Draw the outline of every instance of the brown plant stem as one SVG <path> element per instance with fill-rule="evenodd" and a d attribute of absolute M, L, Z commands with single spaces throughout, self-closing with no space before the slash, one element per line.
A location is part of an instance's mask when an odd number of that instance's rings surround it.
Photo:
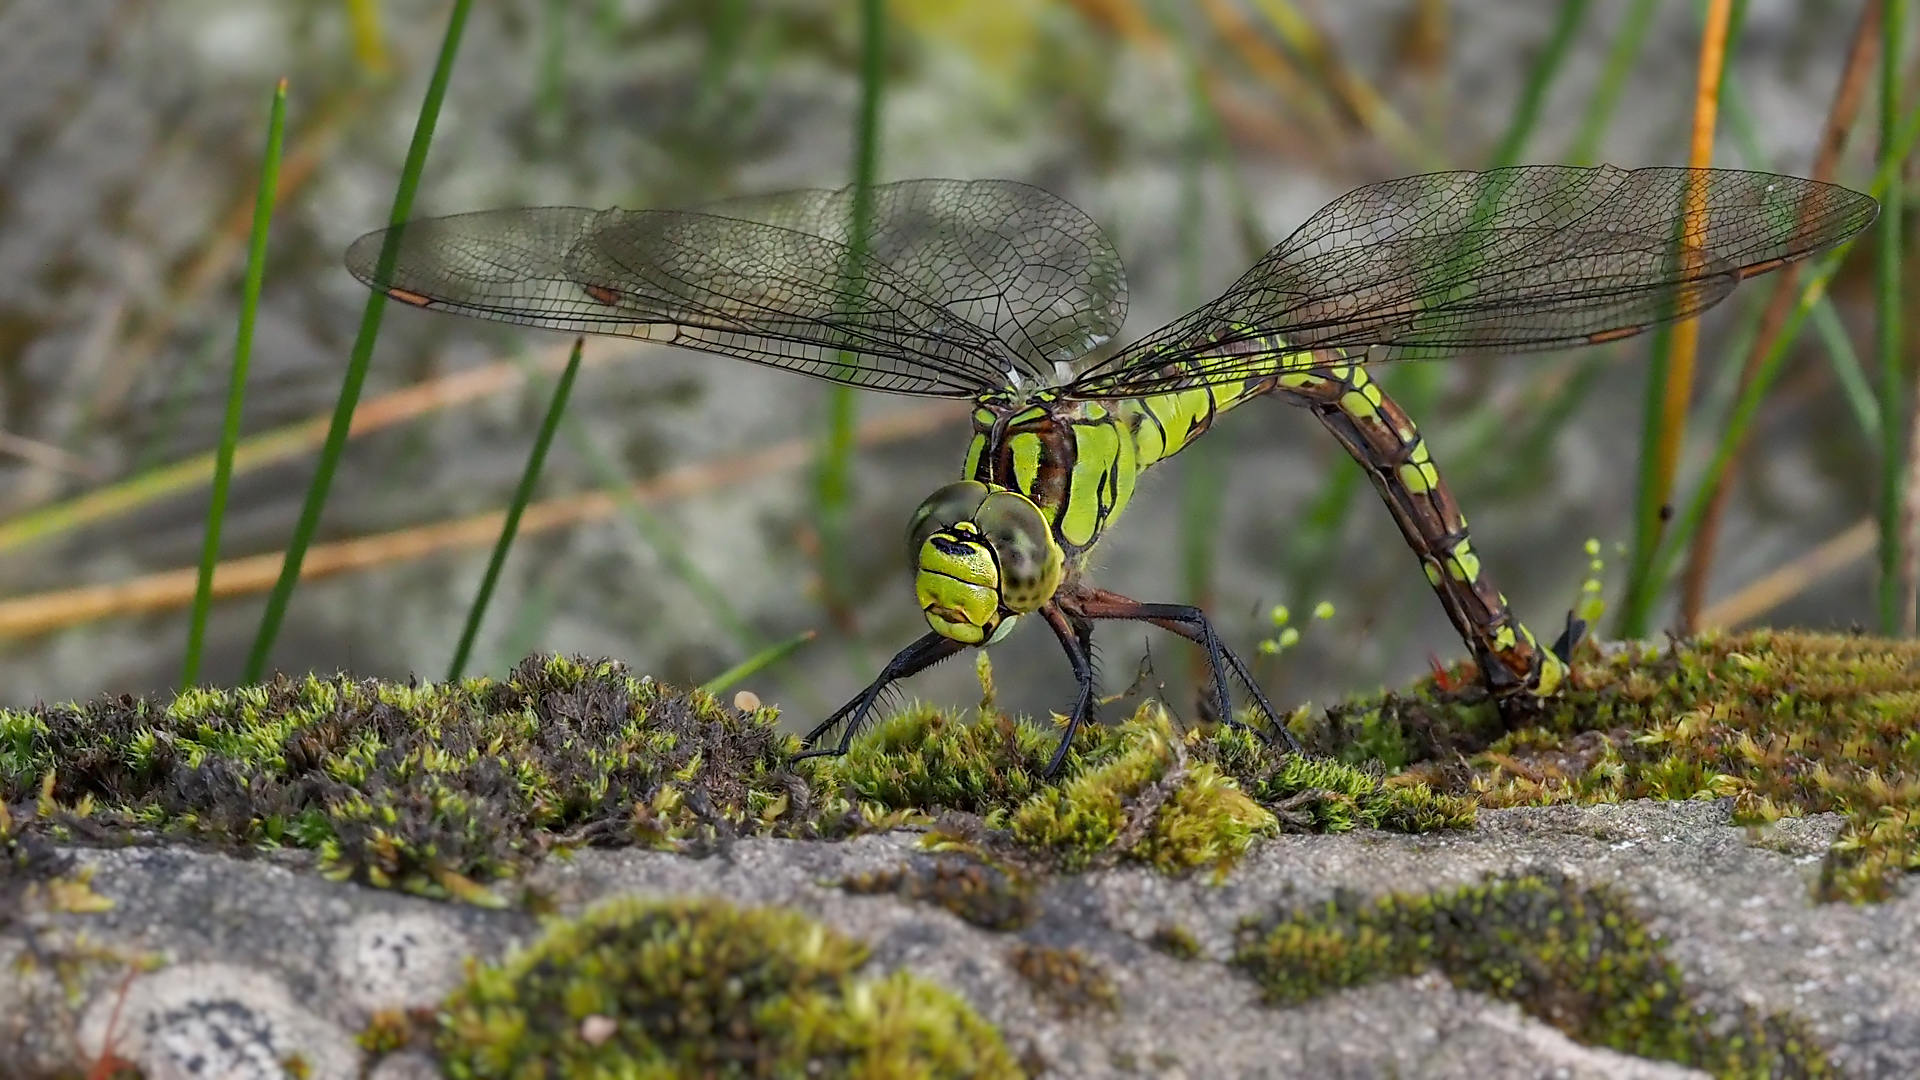
<path fill-rule="evenodd" d="M 1859 113 L 1859 108 L 1870 83 L 1879 47 L 1879 0 L 1867 0 L 1858 18 L 1847 59 L 1825 122 L 1811 170 L 1811 179 L 1830 183 Z M 1678 629 L 1688 634 L 1700 627 L 1718 533 L 1732 491 L 1724 479 L 1714 487 L 1705 513 L 1691 543 L 1683 580 Z M 1775 340 L 1798 295 L 1798 266 L 1790 264 L 1775 273 L 1772 289 L 1742 367 L 1739 389 L 1744 393 Z M 1744 455 L 1745 443 L 1743 439 L 1734 456 L 1737 462 Z"/>

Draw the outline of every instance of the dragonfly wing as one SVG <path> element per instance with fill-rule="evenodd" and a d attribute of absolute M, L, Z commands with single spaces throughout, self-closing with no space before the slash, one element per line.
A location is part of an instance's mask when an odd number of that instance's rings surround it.
<path fill-rule="evenodd" d="M 1874 200 L 1845 188 L 1792 177 L 1727 170 L 1577 168 L 1534 166 L 1479 173 L 1447 173 L 1405 178 L 1359 189 L 1326 206 L 1212 302 L 1080 375 L 1070 389 L 1085 396 L 1123 396 L 1246 378 L 1270 368 L 1273 348 L 1371 350 L 1366 359 L 1435 358 L 1476 351 L 1523 351 L 1607 341 L 1697 313 L 1724 298 L 1740 280 L 1841 242 L 1867 227 L 1878 210 Z"/>
<path fill-rule="evenodd" d="M 1111 244 L 1081 211 L 1039 189 L 1015 183 L 931 180 L 875 187 L 869 244 L 858 250 L 851 243 L 852 190 L 795 192 L 726 202 L 693 211 L 596 211 L 559 207 L 491 211 L 411 222 L 399 227 L 394 262 L 384 271 L 379 262 L 388 231 L 363 236 L 347 252 L 347 266 L 361 280 L 404 302 L 480 317 L 575 332 L 626 335 L 739 357 L 851 385 L 929 396 L 970 396 L 1021 379 L 1052 380 L 1055 361 L 1076 359 L 1117 329 L 1125 307 L 1124 276 Z"/>
<path fill-rule="evenodd" d="M 1118 333 L 1127 312 L 1127 287 L 1120 255 L 1099 226 L 1078 208 L 1043 189 L 1014 181 L 919 179 L 873 187 L 869 249 L 878 264 L 959 319 L 988 331 L 1017 357 L 1024 375 L 1050 381 L 1056 364 L 1077 360 Z M 854 187 L 735 199 L 698 208 L 708 214 L 761 222 L 850 244 Z"/>
<path fill-rule="evenodd" d="M 404 302 L 484 318 L 572 332 L 623 335 L 721 353 L 861 387 L 929 396 L 967 396 L 1005 384 L 1008 362 L 989 334 L 960 322 L 893 281 L 890 274 L 832 241 L 761 224 L 694 213 L 545 207 L 488 211 L 415 221 L 362 237 L 348 249 L 346 263 L 354 276 Z M 383 270 L 378 262 L 389 231 L 398 231 L 392 267 Z"/>

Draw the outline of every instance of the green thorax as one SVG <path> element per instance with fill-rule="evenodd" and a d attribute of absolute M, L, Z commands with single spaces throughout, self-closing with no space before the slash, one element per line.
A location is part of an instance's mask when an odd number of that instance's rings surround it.
<path fill-rule="evenodd" d="M 964 469 L 964 478 L 1017 490 L 1035 503 L 1048 520 L 1070 562 L 1088 551 L 1126 508 L 1141 472 L 1192 443 L 1224 411 L 1273 387 L 1270 377 L 1236 392 L 1227 388 L 1204 387 L 1148 397 L 1098 401 L 1064 399 L 1047 390 L 1016 398 L 1002 393 L 981 396 L 972 415 L 974 430 Z"/>

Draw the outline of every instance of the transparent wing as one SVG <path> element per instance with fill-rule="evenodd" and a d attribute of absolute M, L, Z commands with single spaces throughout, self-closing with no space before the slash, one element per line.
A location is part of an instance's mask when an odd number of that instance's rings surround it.
<path fill-rule="evenodd" d="M 575 332 L 633 336 L 742 358 L 866 388 L 935 396 L 969 396 L 1016 378 L 1048 379 L 1057 361 L 1075 359 L 1117 329 L 1125 307 L 1124 276 L 1111 244 L 1080 210 L 1039 189 L 1015 183 L 925 180 L 876 187 L 869 245 L 863 253 L 849 244 L 852 191 L 804 191 L 732 201 L 693 211 L 597 211 L 561 207 L 487 211 L 402 224 L 391 268 L 378 265 L 386 231 L 362 236 L 347 251 L 347 266 L 360 280 L 404 302 L 480 317 Z"/>
<path fill-rule="evenodd" d="M 1068 390 L 1086 397 L 1130 396 L 1263 374 L 1278 341 L 1297 349 L 1341 348 L 1370 361 L 1554 348 L 1613 339 L 1698 313 L 1726 296 L 1739 281 L 1843 241 L 1867 227 L 1878 211 L 1874 200 L 1845 188 L 1792 177 L 1727 170 L 1578 168 L 1533 165 L 1480 173 L 1443 173 L 1405 178 L 1357 189 L 1323 208 L 1239 279 L 1223 296 L 1079 374 Z"/>

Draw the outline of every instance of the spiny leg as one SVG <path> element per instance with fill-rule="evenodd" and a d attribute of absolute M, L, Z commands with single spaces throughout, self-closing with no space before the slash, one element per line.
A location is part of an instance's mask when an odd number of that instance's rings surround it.
<path fill-rule="evenodd" d="M 1113 619 L 1143 621 L 1167 630 L 1199 645 L 1206 651 L 1213 679 L 1216 709 L 1225 723 L 1243 727 L 1234 719 L 1227 673 L 1231 672 L 1247 690 L 1273 730 L 1292 752 L 1300 752 L 1300 747 L 1243 662 L 1223 642 L 1202 609 L 1193 606 L 1142 603 L 1113 592 L 1083 586 L 1076 595 L 1058 601 L 1070 614 L 1086 620 Z"/>
<path fill-rule="evenodd" d="M 963 650 L 967 646 L 936 633 L 930 632 L 896 654 L 873 682 L 858 695 L 807 734 L 803 741 L 804 749 L 794 760 L 818 756 L 844 754 L 882 692 L 894 682 L 907 678 Z M 816 748 L 814 743 L 844 719 L 844 733 L 836 746 L 830 749 Z"/>
<path fill-rule="evenodd" d="M 1557 689 L 1568 669 L 1565 659 L 1579 636 L 1570 621 L 1564 652 L 1543 649 L 1528 629 L 1515 618 L 1503 596 L 1483 572 L 1471 545 L 1464 516 L 1441 479 L 1424 442 L 1407 413 L 1388 397 L 1362 366 L 1347 363 L 1334 363 L 1285 379 L 1276 393 L 1311 410 L 1362 466 L 1382 496 L 1453 624 L 1469 647 L 1489 689 L 1497 699 L 1525 693 L 1547 697 Z"/>
<path fill-rule="evenodd" d="M 1090 654 L 1091 624 L 1084 620 L 1074 620 L 1054 604 L 1050 603 L 1040 608 L 1040 613 L 1054 632 L 1070 662 L 1078 685 L 1078 697 L 1069 716 L 1066 729 L 1044 773 L 1047 778 L 1053 776 L 1059 771 L 1079 726 L 1091 719 L 1094 703 L 1095 678 Z"/>

